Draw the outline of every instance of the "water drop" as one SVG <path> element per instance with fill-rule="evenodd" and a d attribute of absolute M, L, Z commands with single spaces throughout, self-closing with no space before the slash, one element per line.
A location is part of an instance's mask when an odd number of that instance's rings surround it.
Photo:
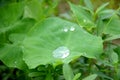
<path fill-rule="evenodd" d="M 66 28 L 65 27 L 64 32 L 68 32 L 68 29 Z"/>
<path fill-rule="evenodd" d="M 84 22 L 86 22 L 85 18 L 83 21 Z"/>
<path fill-rule="evenodd" d="M 71 26 L 70 31 L 74 31 L 75 29 L 76 28 L 72 27 Z"/>
<path fill-rule="evenodd" d="M 70 53 L 69 49 L 66 47 L 62 46 L 60 47 L 59 47 L 53 51 L 53 57 L 56 58 L 63 58 L 61 59 L 68 57 Z"/>

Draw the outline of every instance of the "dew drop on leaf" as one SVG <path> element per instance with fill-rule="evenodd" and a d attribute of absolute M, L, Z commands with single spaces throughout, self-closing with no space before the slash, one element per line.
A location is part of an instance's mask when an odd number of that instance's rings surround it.
<path fill-rule="evenodd" d="M 75 29 L 76 28 L 72 27 L 71 26 L 70 31 L 74 31 Z"/>
<path fill-rule="evenodd" d="M 53 51 L 53 57 L 56 58 L 63 58 L 61 59 L 68 57 L 70 53 L 70 50 L 66 47 L 62 46 L 60 47 L 59 47 Z"/>
<path fill-rule="evenodd" d="M 83 21 L 84 22 L 86 22 L 85 18 Z"/>
<path fill-rule="evenodd" d="M 62 29 L 65 31 L 63 32 L 68 32 L 68 29 L 66 28 Z"/>

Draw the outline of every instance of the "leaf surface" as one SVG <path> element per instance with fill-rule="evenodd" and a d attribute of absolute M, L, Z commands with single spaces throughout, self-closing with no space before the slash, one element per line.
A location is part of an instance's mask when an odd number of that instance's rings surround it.
<path fill-rule="evenodd" d="M 80 27 L 76 24 L 72 23 L 68 21 L 63 20 L 59 18 L 49 18 L 35 25 L 25 38 L 22 43 L 24 55 L 23 56 L 25 61 L 29 67 L 30 68 L 34 68 L 38 66 L 39 65 L 44 64 L 42 65 L 53 63 L 51 64 L 57 63 L 58 65 L 59 61 L 61 63 L 68 63 L 76 58 L 77 58 L 82 55 L 91 58 L 96 58 L 96 56 L 100 56 L 99 55 L 102 51 L 102 39 L 99 37 L 94 36 L 90 34 L 85 31 Z"/>
<path fill-rule="evenodd" d="M 17 46 L 19 45 L 17 44 L 12 44 L 14 45 L 7 44 L 7 45 L 1 48 L 0 49 L 0 60 L 3 60 L 1 61 L 9 67 L 13 67 L 21 69 L 24 69 L 28 67 L 26 65 L 22 58 L 23 54 L 21 48 Z"/>

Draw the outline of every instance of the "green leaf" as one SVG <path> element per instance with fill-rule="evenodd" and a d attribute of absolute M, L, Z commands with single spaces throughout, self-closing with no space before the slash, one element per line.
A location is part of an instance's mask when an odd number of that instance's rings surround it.
<path fill-rule="evenodd" d="M 114 17 L 109 21 L 107 22 L 105 28 L 104 27 L 104 32 L 105 34 L 114 35 L 119 35 L 120 33 L 120 24 L 119 26 L 120 22 L 120 19 L 118 17 Z"/>
<path fill-rule="evenodd" d="M 74 77 L 73 80 L 78 80 L 81 75 L 81 73 L 77 73 Z"/>
<path fill-rule="evenodd" d="M 12 34 L 9 36 L 9 40 L 14 43 L 17 42 L 15 43 L 19 43 L 24 40 L 24 39 L 26 35 L 24 34 Z M 16 40 L 16 38 L 17 38 L 17 39 Z"/>
<path fill-rule="evenodd" d="M 52 73 L 48 73 L 46 76 L 45 80 L 53 80 Z"/>
<path fill-rule="evenodd" d="M 73 72 L 69 64 L 64 64 L 63 67 L 63 74 L 65 78 L 65 80 L 73 80 L 74 76 Z"/>
<path fill-rule="evenodd" d="M 117 69 L 116 74 L 117 72 L 116 76 L 117 75 L 118 80 L 120 79 L 120 69 Z"/>
<path fill-rule="evenodd" d="M 118 54 L 116 52 L 112 51 L 110 55 L 110 59 L 113 64 L 118 62 Z"/>
<path fill-rule="evenodd" d="M 24 9 L 24 13 L 23 17 L 26 18 L 32 18 L 38 21 L 43 19 L 48 16 L 51 15 L 51 11 L 52 12 L 55 10 L 54 9 L 57 5 L 58 4 L 58 0 L 45 2 L 45 0 L 30 0 L 32 1 L 27 1 L 27 2 Z M 54 14 L 52 13 L 52 15 Z M 47 4 L 48 3 L 50 4 Z"/>
<path fill-rule="evenodd" d="M 105 41 L 109 41 L 113 40 L 118 39 L 120 38 L 120 35 L 114 35 L 112 36 L 111 36 L 105 39 Z"/>
<path fill-rule="evenodd" d="M 97 25 L 96 30 L 96 34 L 99 36 L 101 36 L 103 32 L 104 28 L 104 24 L 103 20 L 99 18 L 98 20 L 97 18 L 96 25 Z"/>
<path fill-rule="evenodd" d="M 115 11 L 111 9 L 107 9 L 105 10 L 101 10 L 103 11 L 99 12 L 98 16 L 102 19 L 107 19 L 112 17 L 115 13 Z"/>
<path fill-rule="evenodd" d="M 25 38 L 23 41 L 22 46 L 22 47 L 24 54 L 23 56 L 25 61 L 29 67 L 30 68 L 34 68 L 38 66 L 39 65 L 44 64 L 42 65 L 53 63 L 51 64 L 68 63 L 76 58 L 77 58 L 82 55 L 91 58 L 96 58 L 101 52 L 102 54 L 102 49 L 103 45 L 102 44 L 102 40 L 100 37 L 94 36 L 90 34 L 85 31 L 80 27 L 76 24 L 72 23 L 68 21 L 57 18 L 49 18 L 37 24 L 33 27 L 29 33 Z M 92 46 L 91 44 L 92 42 Z"/>
<path fill-rule="evenodd" d="M 9 34 L 14 32 L 15 33 L 26 33 L 35 23 L 36 22 L 32 19 L 31 19 L 27 18 L 29 19 L 24 19 L 17 21 L 13 24 L 7 27 L 1 28 L 0 31 L 1 34 L 7 32 L 9 32 Z"/>
<path fill-rule="evenodd" d="M 113 80 L 111 77 L 102 72 L 97 72 L 97 75 L 102 78 L 104 79 Z M 107 66 L 108 66 L 108 65 L 107 64 Z"/>
<path fill-rule="evenodd" d="M 24 4 L 22 3 L 13 3 L 0 7 L 0 29 L 3 28 L 5 28 L 14 23 L 22 16 Z"/>
<path fill-rule="evenodd" d="M 0 48 L 0 59 L 3 63 L 9 67 L 13 67 L 21 69 L 23 69 L 27 68 L 27 67 L 23 60 L 22 59 L 22 55 L 23 57 L 22 51 L 20 47 L 18 47 L 18 44 L 14 44 L 12 45 L 8 44 L 4 46 L 5 47 Z"/>
<path fill-rule="evenodd" d="M 4 27 L 4 28 L 0 29 L 0 37 L 1 39 L 0 39 L 0 44 L 5 44 L 5 43 L 9 43 L 11 41 L 11 42 L 14 42 L 12 41 L 14 37 L 14 41 L 17 41 L 18 42 L 18 38 L 20 39 L 21 37 L 20 36 L 22 35 L 22 36 L 25 36 L 25 34 L 32 28 L 33 25 L 35 24 L 35 21 L 31 19 L 23 19 L 14 23 L 13 25 L 11 25 L 9 27 Z M 12 34 L 12 37 L 11 37 Z M 22 33 L 20 34 L 20 33 Z M 15 36 L 14 35 L 15 34 Z M 12 40 L 11 39 L 12 38 Z M 14 33 L 14 34 L 13 33 Z M 19 34 L 18 34 L 19 33 Z M 18 35 L 17 34 L 18 34 Z"/>
<path fill-rule="evenodd" d="M 30 77 L 36 77 L 41 76 L 41 72 L 32 72 L 27 75 Z"/>
<path fill-rule="evenodd" d="M 109 3 L 107 3 L 109 2 L 105 3 L 98 8 L 97 7 L 96 14 L 97 14 L 103 10 L 104 10 L 106 6 L 108 6 Z"/>
<path fill-rule="evenodd" d="M 92 74 L 83 79 L 84 80 L 95 80 L 97 76 L 96 74 Z"/>
<path fill-rule="evenodd" d="M 120 58 L 120 44 L 115 50 L 115 52 L 117 52 Z"/>
<path fill-rule="evenodd" d="M 22 17 L 27 18 L 32 18 L 36 20 L 40 20 L 40 19 L 44 18 L 43 9 L 44 11 L 42 3 L 44 1 L 34 0 L 30 0 L 32 1 L 28 1 L 25 6 L 24 12 L 24 16 Z"/>
<path fill-rule="evenodd" d="M 119 59 L 120 61 L 120 44 L 118 47 L 114 49 L 116 54 L 117 54 L 117 59 Z M 116 61 L 117 61 L 117 60 L 116 59 Z M 119 70 L 119 72 L 120 72 L 120 71 Z"/>
<path fill-rule="evenodd" d="M 74 15 L 76 20 L 81 27 L 85 27 L 89 29 L 93 28 L 94 26 L 95 28 L 95 25 L 93 21 L 92 14 L 81 6 L 80 5 L 78 6 L 71 3 L 70 2 L 70 7 Z"/>
<path fill-rule="evenodd" d="M 84 2 L 87 8 L 89 8 L 92 12 L 94 10 L 93 6 L 90 0 L 84 0 Z"/>

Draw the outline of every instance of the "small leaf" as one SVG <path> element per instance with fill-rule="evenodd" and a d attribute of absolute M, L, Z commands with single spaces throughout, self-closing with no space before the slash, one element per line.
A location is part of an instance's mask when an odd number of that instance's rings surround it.
<path fill-rule="evenodd" d="M 107 19 L 112 17 L 115 13 L 115 11 L 111 9 L 106 9 L 108 10 L 101 10 L 103 11 L 99 12 L 98 17 L 99 15 L 99 18 L 103 19 Z"/>
<path fill-rule="evenodd" d="M 98 8 L 97 7 L 96 14 L 97 14 L 103 10 L 104 10 L 106 6 L 108 6 L 109 3 L 105 3 L 102 5 Z"/>
<path fill-rule="evenodd" d="M 36 77 L 41 76 L 41 72 L 31 72 L 27 75 L 30 77 Z M 45 75 L 45 74 L 44 73 L 44 75 Z"/>
<path fill-rule="evenodd" d="M 65 80 L 73 80 L 74 75 L 72 70 L 69 64 L 64 64 L 63 67 L 63 74 L 65 78 Z"/>
<path fill-rule="evenodd" d="M 87 8 L 89 8 L 92 12 L 94 10 L 93 6 L 90 0 L 84 0 L 84 2 Z"/>
<path fill-rule="evenodd" d="M 110 55 L 111 62 L 113 63 L 113 64 L 118 62 L 118 54 L 116 52 L 112 51 Z"/>
<path fill-rule="evenodd" d="M 45 80 L 53 80 L 52 73 L 48 73 L 46 76 Z"/>
<path fill-rule="evenodd" d="M 73 80 L 78 80 L 81 75 L 81 73 L 77 73 L 74 77 Z"/>
<path fill-rule="evenodd" d="M 120 33 L 120 24 L 119 26 L 120 22 L 120 18 L 119 20 L 118 16 L 115 16 L 111 19 L 109 19 L 111 20 L 106 23 L 104 24 L 106 24 L 104 30 L 105 35 L 106 34 L 113 35 L 119 35 Z"/>
<path fill-rule="evenodd" d="M 104 24 L 103 20 L 99 18 L 99 20 L 98 18 L 96 23 L 97 25 L 96 29 L 96 33 L 98 36 L 102 35 L 104 28 Z"/>
<path fill-rule="evenodd" d="M 22 17 L 27 18 L 32 18 L 36 20 L 39 20 L 44 18 L 45 16 L 43 12 L 44 9 L 42 9 L 43 7 L 42 2 L 44 1 L 34 0 L 30 0 L 32 1 L 28 1 L 25 6 L 24 12 L 24 16 Z"/>
<path fill-rule="evenodd" d="M 110 80 L 113 80 L 111 77 L 102 72 L 97 72 L 97 75 L 102 78 Z"/>
<path fill-rule="evenodd" d="M 95 28 L 95 25 L 93 21 L 92 14 L 84 8 L 82 6 L 78 5 L 78 6 L 71 3 L 69 3 L 70 5 L 70 7 L 75 17 L 76 21 L 77 23 L 78 21 L 78 23 L 81 27 L 85 27 L 89 29 L 93 28 L 94 26 Z"/>
<path fill-rule="evenodd" d="M 119 39 L 120 37 L 119 33 L 118 35 L 114 35 L 105 39 L 105 41 L 109 41 L 117 39 Z"/>
<path fill-rule="evenodd" d="M 92 74 L 83 79 L 84 80 L 95 80 L 97 76 L 97 74 Z"/>

